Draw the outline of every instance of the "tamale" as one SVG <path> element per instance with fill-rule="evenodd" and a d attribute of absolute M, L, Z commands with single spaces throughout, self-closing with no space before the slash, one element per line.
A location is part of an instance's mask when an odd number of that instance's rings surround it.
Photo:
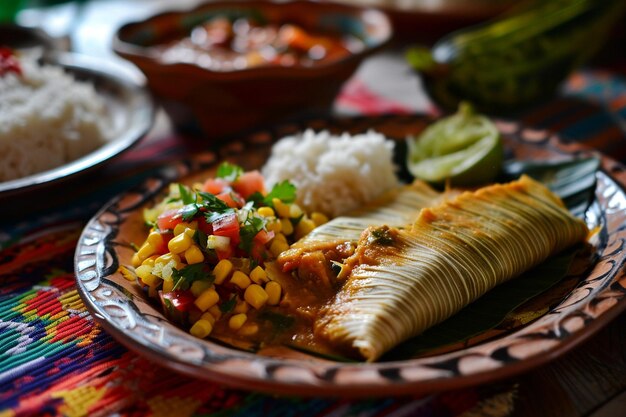
<path fill-rule="evenodd" d="M 429 208 L 422 209 L 411 227 L 401 228 L 384 225 L 370 226 L 362 234 L 353 254 L 343 261 L 342 275 L 346 276 L 340 288 L 320 304 L 313 326 L 315 337 L 338 351 L 373 362 L 391 348 L 449 317 L 497 285 L 519 275 L 566 248 L 585 239 L 588 233 L 585 223 L 571 215 L 560 200 L 543 185 L 526 176 L 514 182 L 489 186 L 473 192 L 467 192 Z"/>

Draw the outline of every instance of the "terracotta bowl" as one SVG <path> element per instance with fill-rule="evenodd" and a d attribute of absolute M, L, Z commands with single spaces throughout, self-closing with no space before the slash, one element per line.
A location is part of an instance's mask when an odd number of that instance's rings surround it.
<path fill-rule="evenodd" d="M 168 12 L 151 17 L 143 21 L 126 24 L 117 31 L 113 43 L 115 52 L 136 64 L 147 76 L 149 87 L 162 104 L 178 130 L 188 133 L 198 133 L 213 140 L 222 139 L 256 126 L 264 125 L 302 113 L 329 109 L 343 84 L 355 71 L 363 59 L 386 45 L 392 36 L 392 29 L 388 16 L 377 10 L 323 2 L 319 3 L 310 1 L 276 2 L 253 0 L 249 1 L 219 1 L 202 5 L 190 11 Z M 365 46 L 360 51 L 332 61 L 322 62 L 310 67 L 298 66 L 267 66 L 228 71 L 214 71 L 193 63 L 167 63 L 160 59 L 162 51 L 154 46 L 169 40 L 188 36 L 193 27 L 211 18 L 225 14 L 260 16 L 266 21 L 278 24 L 287 22 L 297 24 L 307 31 L 351 35 L 360 38 Z"/>

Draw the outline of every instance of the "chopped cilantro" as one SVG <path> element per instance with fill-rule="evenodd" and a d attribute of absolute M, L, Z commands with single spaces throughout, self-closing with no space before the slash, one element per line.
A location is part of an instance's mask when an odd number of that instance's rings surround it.
<path fill-rule="evenodd" d="M 205 233 L 201 230 L 197 229 L 194 234 L 193 237 L 194 242 L 203 250 L 206 250 L 207 244 L 207 240 L 208 238 L 206 233 Z"/>
<path fill-rule="evenodd" d="M 198 195 L 200 195 L 203 199 L 202 203 L 202 207 L 206 208 L 208 211 L 219 212 L 224 212 L 231 209 L 224 201 L 219 199 L 214 195 L 210 193 L 203 192 L 199 192 Z"/>
<path fill-rule="evenodd" d="M 371 233 L 371 237 L 368 239 L 373 243 L 378 244 L 382 246 L 390 246 L 394 244 L 394 238 L 392 234 L 388 228 L 384 227 L 380 227 L 375 229 Z"/>
<path fill-rule="evenodd" d="M 263 229 L 266 223 L 265 219 L 260 217 L 252 216 L 248 216 L 244 223 L 240 228 L 239 232 L 241 240 L 239 244 L 239 248 L 240 248 L 248 253 L 252 250 L 253 242 L 254 237 L 258 234 L 259 231 Z"/>
<path fill-rule="evenodd" d="M 197 202 L 197 197 L 195 193 L 191 192 L 188 188 L 181 184 L 178 184 L 179 194 L 180 192 L 180 198 L 185 205 L 191 204 Z"/>
<path fill-rule="evenodd" d="M 220 311 L 225 314 L 231 312 L 234 308 L 236 304 L 237 300 L 237 295 L 233 295 L 228 301 L 224 302 L 221 304 L 219 306 Z"/>
<path fill-rule="evenodd" d="M 187 290 L 194 281 L 206 279 L 214 279 L 210 273 L 209 269 L 204 263 L 198 263 L 196 264 L 188 265 L 181 269 L 180 270 L 174 269 L 172 276 L 175 282 L 172 292 L 178 289 Z"/>
<path fill-rule="evenodd" d="M 296 197 L 296 187 L 292 183 L 287 180 L 285 180 L 273 186 L 275 187 L 264 197 L 264 203 L 269 206 L 273 206 L 272 202 L 274 198 L 278 198 L 280 200 L 284 203 L 289 204 L 294 202 Z"/>
<path fill-rule="evenodd" d="M 224 162 L 217 167 L 216 178 L 221 178 L 226 180 L 232 182 L 236 181 L 239 176 L 245 171 L 239 166 L 228 162 Z"/>
<path fill-rule="evenodd" d="M 259 192 L 257 191 L 252 194 L 248 196 L 247 200 L 248 202 L 253 204 L 254 207 L 260 207 L 264 205 L 268 205 L 269 204 L 265 204 L 265 197 Z"/>
<path fill-rule="evenodd" d="M 200 204 L 196 203 L 186 204 L 182 209 L 181 207 L 180 211 L 183 221 L 188 221 L 194 218 L 198 212 L 201 206 Z"/>
<path fill-rule="evenodd" d="M 217 221 L 221 218 L 230 214 L 235 213 L 235 209 L 229 208 L 228 209 L 222 212 L 209 212 L 205 213 L 205 217 L 208 223 L 214 223 Z"/>

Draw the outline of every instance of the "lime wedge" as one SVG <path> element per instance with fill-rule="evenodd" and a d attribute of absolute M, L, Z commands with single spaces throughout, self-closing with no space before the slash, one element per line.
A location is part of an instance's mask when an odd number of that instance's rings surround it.
<path fill-rule="evenodd" d="M 449 180 L 452 185 L 465 186 L 477 185 L 493 181 L 500 171 L 503 160 L 503 148 L 500 135 L 495 125 L 486 116 L 475 114 L 469 104 L 462 102 L 457 113 L 437 121 L 427 128 L 416 138 L 409 138 L 407 164 L 409 170 L 414 177 L 432 183 L 441 183 Z"/>

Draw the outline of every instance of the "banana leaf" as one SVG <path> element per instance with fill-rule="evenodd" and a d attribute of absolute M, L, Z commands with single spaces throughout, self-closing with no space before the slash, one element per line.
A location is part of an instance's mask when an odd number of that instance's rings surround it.
<path fill-rule="evenodd" d="M 572 214 L 578 217 L 582 217 L 593 200 L 596 180 L 596 173 L 600 166 L 600 160 L 596 157 L 588 157 L 558 162 L 518 161 L 507 161 L 503 167 L 504 176 L 503 181 L 513 180 L 525 174 L 544 184 L 562 199 Z"/>

